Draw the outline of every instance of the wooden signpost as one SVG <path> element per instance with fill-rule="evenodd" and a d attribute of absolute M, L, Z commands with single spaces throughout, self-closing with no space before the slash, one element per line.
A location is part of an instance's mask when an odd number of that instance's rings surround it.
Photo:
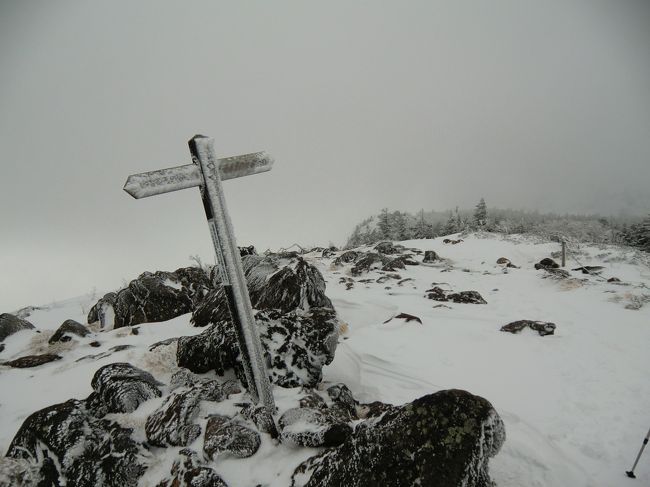
<path fill-rule="evenodd" d="M 136 199 L 198 186 L 200 190 L 211 236 L 215 249 L 221 283 L 224 289 L 238 342 L 249 392 L 255 404 L 260 402 L 272 412 L 275 408 L 271 387 L 265 364 L 264 354 L 255 322 L 241 261 L 230 218 L 228 214 L 221 181 L 269 171 L 274 161 L 265 151 L 222 159 L 217 159 L 214 149 L 214 139 L 198 135 L 189 140 L 192 164 L 129 176 L 123 189 Z"/>

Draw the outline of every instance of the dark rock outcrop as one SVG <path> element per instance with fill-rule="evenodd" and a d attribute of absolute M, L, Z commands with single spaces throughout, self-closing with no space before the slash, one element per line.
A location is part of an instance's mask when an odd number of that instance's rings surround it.
<path fill-rule="evenodd" d="M 61 480 L 77 487 L 95 487 L 99 485 L 129 487 L 136 487 L 139 479 L 146 470 L 143 448 L 130 437 L 131 430 L 121 427 L 114 422 L 98 419 L 89 414 L 82 401 L 72 400 L 54 405 L 31 414 L 25 421 L 11 443 L 7 453 L 8 457 L 31 460 L 40 459 L 40 481 L 38 486 L 62 486 Z"/>
<path fill-rule="evenodd" d="M 272 382 L 283 387 L 313 386 L 322 380 L 322 366 L 330 363 L 333 359 L 338 337 L 338 321 L 332 308 L 313 308 L 308 311 L 282 313 L 276 310 L 259 311 L 255 317 L 261 341 L 269 364 L 268 371 Z M 177 353 L 178 365 L 197 373 L 202 373 L 213 370 L 221 376 L 227 370 L 234 369 L 239 379 L 245 384 L 245 375 L 241 365 L 235 332 L 229 321 L 220 321 L 198 335 L 179 338 Z"/>
<path fill-rule="evenodd" d="M 84 337 L 91 333 L 85 326 L 72 319 L 67 319 L 69 320 L 64 321 L 54 334 L 48 341 L 50 344 L 58 342 L 66 342 L 72 339 L 71 335 L 75 335 L 79 337 Z"/>
<path fill-rule="evenodd" d="M 534 267 L 538 270 L 541 269 L 551 268 L 556 269 L 560 267 L 553 259 L 549 258 L 545 258 L 540 261 L 541 262 L 536 263 Z"/>
<path fill-rule="evenodd" d="M 242 261 L 248 289 L 253 308 L 258 310 L 271 309 L 278 309 L 286 312 L 298 308 L 307 310 L 313 307 L 332 307 L 332 303 L 325 294 L 325 282 L 320 272 L 313 266 L 300 257 L 280 268 L 281 261 L 273 257 L 251 256 L 245 256 Z M 202 326 L 230 319 L 227 302 L 222 287 L 212 290 L 193 312 L 192 321 L 195 326 Z"/>
<path fill-rule="evenodd" d="M 128 286 L 116 293 L 109 293 L 102 298 L 98 302 L 90 311 L 88 317 L 88 323 L 100 321 L 105 328 L 117 328 L 145 323 L 165 321 L 189 312 L 201 301 L 212 286 L 209 276 L 201 269 L 196 267 L 180 268 L 173 272 L 158 271 L 153 273 L 146 272 L 130 282 Z"/>
<path fill-rule="evenodd" d="M 93 391 L 87 399 L 87 408 L 97 417 L 102 417 L 110 413 L 129 413 L 134 411 L 145 401 L 162 395 L 159 388 L 162 384 L 155 379 L 150 373 L 135 367 L 128 363 L 113 363 L 102 367 L 96 371 L 91 381 Z"/>
<path fill-rule="evenodd" d="M 499 331 L 509 332 L 515 334 L 520 332 L 527 327 L 534 331 L 538 332 L 539 336 L 553 335 L 557 325 L 553 323 L 540 321 L 526 320 L 519 320 L 503 326 Z"/>
<path fill-rule="evenodd" d="M 253 245 L 249 246 L 238 247 L 240 254 L 241 257 L 248 255 L 257 255 L 257 251 Z"/>
<path fill-rule="evenodd" d="M 179 459 L 175 461 L 171 468 L 170 477 L 159 482 L 156 487 L 229 487 L 212 468 L 201 465 L 197 453 L 189 449 L 183 449 L 179 451 Z"/>
<path fill-rule="evenodd" d="M 400 252 L 400 249 L 392 244 L 392 242 L 386 241 L 385 242 L 381 242 L 376 245 L 375 244 L 374 250 L 382 254 L 395 254 Z"/>
<path fill-rule="evenodd" d="M 488 304 L 477 291 L 467 291 L 455 292 L 441 289 L 441 288 L 437 286 L 426 291 L 428 293 L 426 297 L 433 300 L 445 302 L 450 301 L 457 303 L 474 304 Z"/>
<path fill-rule="evenodd" d="M 421 324 L 422 324 L 422 322 L 420 318 L 416 316 L 408 314 L 409 313 L 400 313 L 396 315 L 385 321 L 384 324 L 389 322 L 395 319 L 402 319 L 406 321 L 407 323 L 411 321 L 415 321 Z"/>
<path fill-rule="evenodd" d="M 19 331 L 26 329 L 35 329 L 34 325 L 28 321 L 20 318 L 14 315 L 8 313 L 0 314 L 0 342 L 4 341 L 7 337 Z"/>
<path fill-rule="evenodd" d="M 294 487 L 306 486 L 343 485 L 349 487 L 373 486 L 394 487 L 421 485 L 440 487 L 456 487 L 462 485 L 485 487 L 493 485 L 488 475 L 488 460 L 498 452 L 505 439 L 505 430 L 501 419 L 488 401 L 465 391 L 447 390 L 425 396 L 403 406 L 386 408 L 382 415 L 365 421 L 357 425 L 352 435 L 339 447 L 326 450 L 321 454 L 306 461 L 297 468 L 292 478 Z"/>
<path fill-rule="evenodd" d="M 58 355 L 54 354 L 41 354 L 39 355 L 31 355 L 18 358 L 14 360 L 8 361 L 1 364 L 7 366 L 14 368 L 30 368 L 39 366 L 48 363 L 62 359 L 62 357 Z"/>
<path fill-rule="evenodd" d="M 583 266 L 577 268 L 571 269 L 574 271 L 580 271 L 584 274 L 596 275 L 600 274 L 604 270 L 604 266 Z"/>
<path fill-rule="evenodd" d="M 338 266 L 339 265 L 348 264 L 352 263 L 357 260 L 360 254 L 359 252 L 350 250 L 343 253 L 335 259 L 333 263 Z"/>
<path fill-rule="evenodd" d="M 317 408 L 293 408 L 284 412 L 279 421 L 280 432 L 280 442 L 307 447 L 331 447 L 341 445 L 352 433 L 352 427 L 335 414 L 331 413 L 329 409 Z"/>
<path fill-rule="evenodd" d="M 437 261 L 440 261 L 441 259 L 436 252 L 431 250 L 427 250 L 424 255 L 423 262 L 426 263 L 433 263 Z"/>
<path fill-rule="evenodd" d="M 358 258 L 355 262 L 354 266 L 349 270 L 353 276 L 358 276 L 369 271 L 381 269 L 392 260 L 384 255 L 377 253 L 367 253 Z"/>
<path fill-rule="evenodd" d="M 225 416 L 217 415 L 213 415 L 208 419 L 205 430 L 203 451 L 208 459 L 213 460 L 222 455 L 230 455 L 239 458 L 246 458 L 255 454 L 259 448 L 261 443 L 259 433 L 243 425 L 236 422 Z"/>
<path fill-rule="evenodd" d="M 175 392 L 168 396 L 162 406 L 149 416 L 145 424 L 145 430 L 147 438 L 151 444 L 162 447 L 171 446 L 186 446 L 200 436 L 201 428 L 194 421 L 199 411 L 199 405 L 202 397 L 200 388 L 193 388 L 180 392 Z"/>

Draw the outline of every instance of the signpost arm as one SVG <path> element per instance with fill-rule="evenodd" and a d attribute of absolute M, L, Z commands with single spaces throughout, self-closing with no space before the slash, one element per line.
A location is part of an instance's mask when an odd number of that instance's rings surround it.
<path fill-rule="evenodd" d="M 255 322 L 247 288 L 239 251 L 236 245 L 232 224 L 228 215 L 221 184 L 218 161 L 215 155 L 213 139 L 197 135 L 188 142 L 193 160 L 201 170 L 203 181 L 201 192 L 212 239 L 215 247 L 218 266 L 238 340 L 249 391 L 254 402 L 260 402 L 272 412 L 276 409 L 265 363 L 264 354 Z"/>

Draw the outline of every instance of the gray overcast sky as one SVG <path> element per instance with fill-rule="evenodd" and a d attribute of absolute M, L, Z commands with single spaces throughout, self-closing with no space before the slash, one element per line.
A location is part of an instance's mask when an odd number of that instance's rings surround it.
<path fill-rule="evenodd" d="M 187 256 L 197 253 L 212 262 L 209 236 L 197 189 L 136 201 L 121 190 L 127 175 L 190 162 L 186 141 L 197 132 L 213 136 L 221 157 L 266 149 L 277 159 L 272 172 L 224 183 L 239 244 L 278 247 L 297 242 L 308 244 L 342 243 L 355 223 L 385 206 L 410 211 L 474 205 L 482 195 L 493 206 L 579 212 L 648 212 L 650 201 L 650 1 L 549 0 L 539 1 L 358 2 L 38 1 L 0 1 L 0 312 L 117 286 L 145 270 L 170 269 L 191 264 Z"/>

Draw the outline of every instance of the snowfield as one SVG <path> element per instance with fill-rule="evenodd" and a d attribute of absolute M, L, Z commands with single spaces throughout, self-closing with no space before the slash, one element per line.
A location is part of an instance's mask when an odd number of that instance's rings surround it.
<path fill-rule="evenodd" d="M 492 477 L 500 487 L 557 487 L 650 485 L 650 451 L 645 452 L 636 469 L 637 481 L 627 479 L 624 472 L 630 468 L 650 424 L 650 270 L 646 256 L 625 247 L 573 245 L 565 270 L 585 265 L 604 265 L 600 277 L 572 271 L 569 279 L 553 279 L 533 264 L 559 250 L 561 245 L 530 238 L 473 233 L 457 245 L 443 244 L 442 238 L 400 242 L 403 247 L 437 251 L 443 262 L 409 267 L 398 272 L 400 279 L 375 280 L 389 273 L 376 270 L 357 276 L 349 276 L 349 265 L 339 267 L 316 251 L 303 256 L 318 267 L 327 282 L 327 292 L 344 324 L 334 362 L 323 371 L 325 383 L 345 382 L 359 401 L 383 401 L 399 405 L 440 389 L 459 388 L 487 398 L 505 422 L 507 438 L 503 449 L 489 464 Z M 59 353 L 64 359 L 30 369 L 0 368 L 0 451 L 4 454 L 21 423 L 31 412 L 71 398 L 85 398 L 91 391 L 90 381 L 96 369 L 109 363 L 124 361 L 147 370 L 164 383 L 176 369 L 175 346 L 163 346 L 149 352 L 150 344 L 169 338 L 200 333 L 203 329 L 190 327 L 188 314 L 166 322 L 140 325 L 136 336 L 127 328 L 95 333 L 75 341 L 48 347 L 47 340 L 66 318 L 85 323 L 88 310 L 100 296 L 85 296 L 37 308 L 27 318 L 41 333 L 26 329 L 5 339 L 0 362 L 32 353 Z M 294 467 L 317 450 L 274 448 L 265 444 L 251 459 L 219 461 L 214 468 L 232 487 L 252 485 L 287 486 Z M 425 298 L 425 291 L 435 285 L 453 291 L 477 290 L 488 304 L 442 303 Z M 543 337 L 528 329 L 516 335 L 499 331 L 504 324 L 523 319 L 556 323 L 555 334 Z M 170 471 L 164 457 L 140 482 L 150 486 L 157 472 Z M 290 401 L 293 391 L 275 388 L 278 402 Z M 159 404 L 155 398 L 141 407 L 143 420 Z M 422 322 L 390 319 L 401 312 L 419 317 Z M 117 345 L 133 345 L 104 357 L 83 357 L 102 354 Z M 520 268 L 505 268 L 495 262 L 505 256 Z M 98 349 L 88 345 L 96 340 L 103 344 Z M 605 282 L 616 276 L 622 283 Z M 222 407 L 232 407 L 236 397 Z"/>

